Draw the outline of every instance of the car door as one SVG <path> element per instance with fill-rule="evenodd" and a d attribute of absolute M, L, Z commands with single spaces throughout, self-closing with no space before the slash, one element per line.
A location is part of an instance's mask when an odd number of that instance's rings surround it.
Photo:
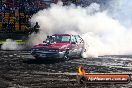
<path fill-rule="evenodd" d="M 76 45 L 78 46 L 76 46 L 77 50 L 77 55 L 80 55 L 82 51 L 84 46 L 84 42 L 82 38 L 78 35 L 75 36 L 77 43 Z"/>
<path fill-rule="evenodd" d="M 76 46 L 77 42 L 75 36 L 71 36 L 71 44 L 70 55 L 72 56 L 76 56 L 77 50 L 77 44 Z"/>

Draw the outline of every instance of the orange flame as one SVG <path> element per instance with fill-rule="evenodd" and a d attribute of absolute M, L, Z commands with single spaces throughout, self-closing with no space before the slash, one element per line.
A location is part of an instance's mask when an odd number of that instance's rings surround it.
<path fill-rule="evenodd" d="M 84 76 L 86 73 L 83 67 L 81 66 L 80 65 L 78 69 L 79 75 Z"/>

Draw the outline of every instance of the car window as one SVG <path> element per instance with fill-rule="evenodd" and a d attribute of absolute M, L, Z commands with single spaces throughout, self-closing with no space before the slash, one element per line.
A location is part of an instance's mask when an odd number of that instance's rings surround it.
<path fill-rule="evenodd" d="M 71 36 L 71 42 L 77 42 L 75 36 Z"/>
<path fill-rule="evenodd" d="M 60 41 L 65 42 L 69 42 L 70 40 L 70 36 L 62 36 L 62 40 Z"/>
<path fill-rule="evenodd" d="M 78 35 L 75 36 L 75 37 L 77 41 L 77 43 L 81 43 L 82 42 L 82 38 Z"/>
<path fill-rule="evenodd" d="M 70 41 L 70 36 L 56 36 L 55 42 L 60 43 L 69 43 Z"/>

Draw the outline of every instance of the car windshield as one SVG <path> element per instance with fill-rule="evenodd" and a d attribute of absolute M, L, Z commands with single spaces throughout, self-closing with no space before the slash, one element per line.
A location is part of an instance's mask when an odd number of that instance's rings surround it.
<path fill-rule="evenodd" d="M 46 40 L 46 42 L 51 43 L 55 43 L 53 42 L 60 43 L 70 43 L 70 36 L 57 35 L 54 36 L 50 37 L 49 36 Z"/>
<path fill-rule="evenodd" d="M 55 36 L 55 42 L 58 43 L 69 43 L 70 41 L 70 36 Z"/>

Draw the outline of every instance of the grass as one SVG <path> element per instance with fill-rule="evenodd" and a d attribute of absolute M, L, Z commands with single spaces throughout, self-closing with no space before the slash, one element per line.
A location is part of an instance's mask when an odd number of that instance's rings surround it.
<path fill-rule="evenodd" d="M 28 41 L 24 40 L 13 40 L 16 41 L 17 44 L 24 44 Z M 0 40 L 0 45 L 2 45 L 5 41 L 4 40 Z"/>

